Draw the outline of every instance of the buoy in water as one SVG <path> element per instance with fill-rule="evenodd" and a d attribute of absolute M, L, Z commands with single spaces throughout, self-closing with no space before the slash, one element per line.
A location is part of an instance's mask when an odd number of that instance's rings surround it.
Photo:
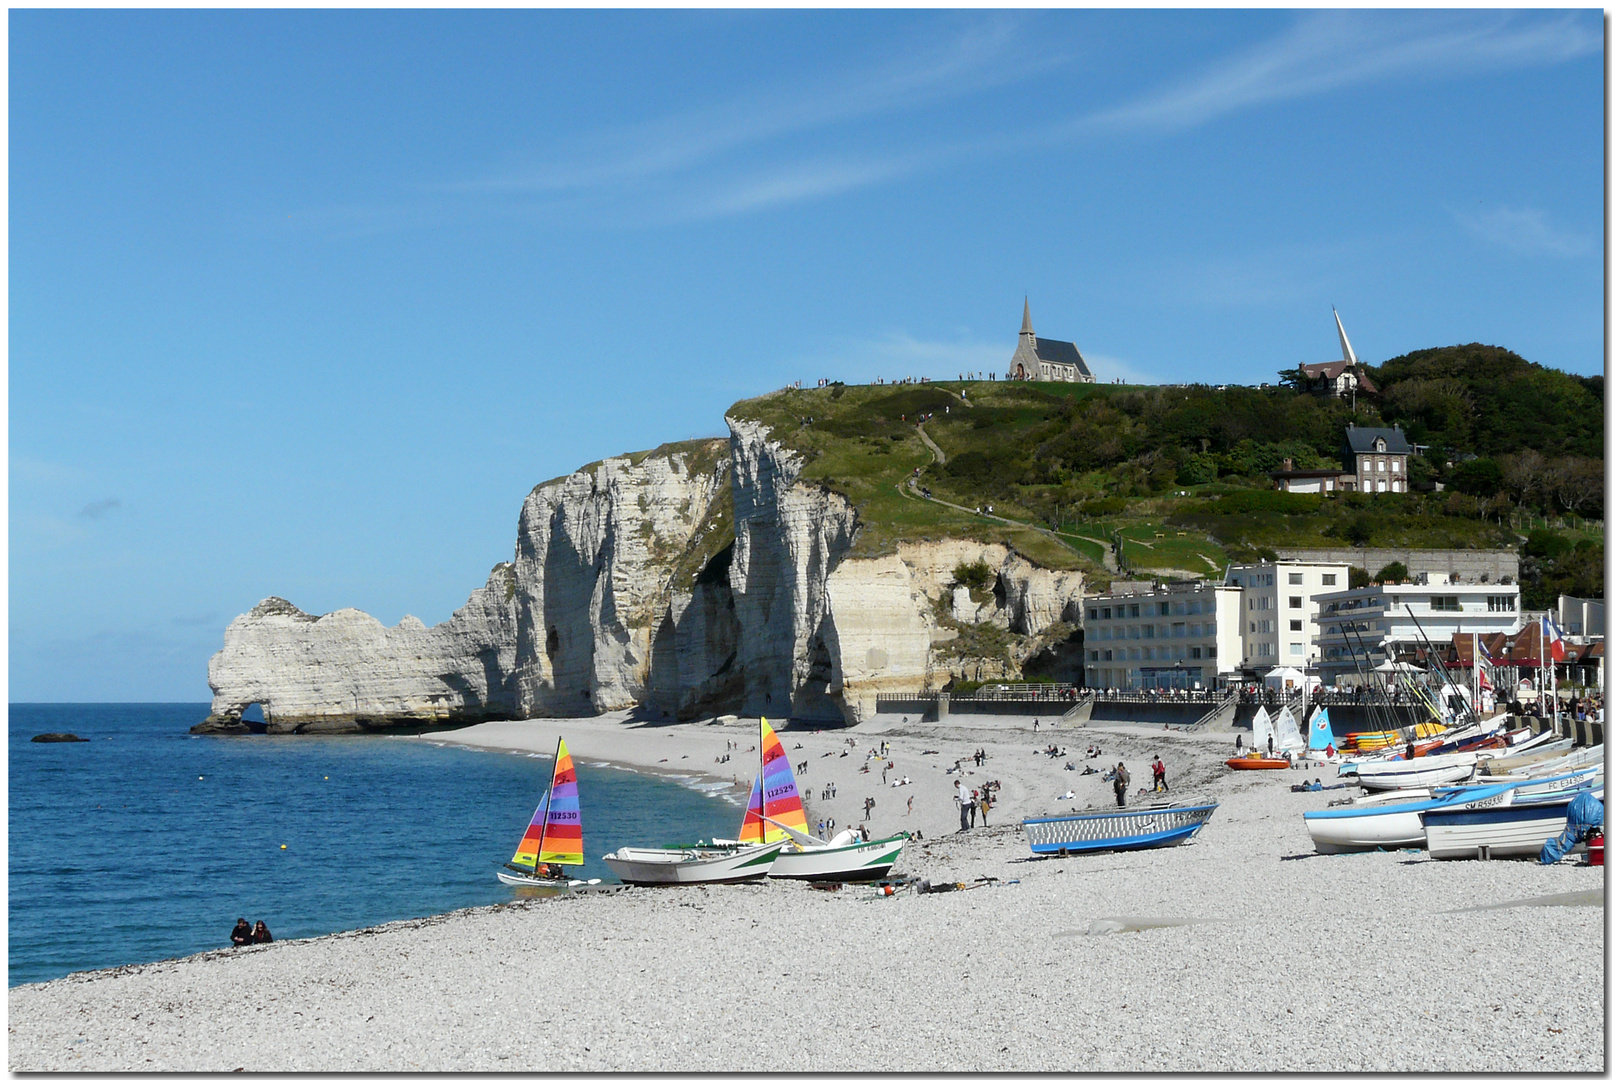
<path fill-rule="evenodd" d="M 281 850 L 287 850 L 287 845 L 285 844 L 281 844 L 283 845 L 280 845 Z"/>

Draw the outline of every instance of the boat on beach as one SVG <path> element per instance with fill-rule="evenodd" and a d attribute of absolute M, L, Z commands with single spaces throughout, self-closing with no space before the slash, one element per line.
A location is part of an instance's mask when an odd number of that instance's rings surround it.
<path fill-rule="evenodd" d="M 624 883 L 638 885 L 727 884 L 762 880 L 767 877 L 772 864 L 787 841 L 780 840 L 767 844 L 736 848 L 703 844 L 657 848 L 623 847 L 603 857 L 603 861 Z"/>
<path fill-rule="evenodd" d="M 580 811 L 575 767 L 562 736 L 558 741 L 550 785 L 539 803 L 511 861 L 505 866 L 509 872 L 498 871 L 498 879 L 510 886 L 560 889 L 599 884 L 600 879 L 579 880 L 566 875 L 564 867 L 580 865 L 584 862 Z"/>
<path fill-rule="evenodd" d="M 732 883 L 769 877 L 816 881 L 872 881 L 888 876 L 908 837 L 906 833 L 864 841 L 859 833 L 845 830 L 828 842 L 811 835 L 802 803 L 783 744 L 765 718 L 760 719 L 761 770 L 755 778 L 737 840 L 718 839 L 692 846 L 656 849 L 627 847 L 605 857 L 604 862 L 626 883 L 651 885 Z"/>
<path fill-rule="evenodd" d="M 1426 846 L 1431 857 L 1437 859 L 1514 858 L 1538 858 L 1546 843 L 1564 832 L 1569 807 L 1581 791 L 1555 791 L 1545 798 L 1518 798 L 1506 806 L 1462 806 L 1429 810 L 1424 816 Z M 1593 792 L 1598 801 L 1604 801 L 1604 788 L 1598 788 Z"/>
<path fill-rule="evenodd" d="M 904 832 L 882 838 L 863 840 L 860 831 L 844 829 L 829 841 L 811 835 L 803 804 L 794 780 L 794 773 L 780 739 L 764 717 L 759 721 L 762 768 L 754 782 L 736 846 L 786 841 L 767 874 L 773 878 L 815 881 L 875 881 L 889 876 L 909 835 Z"/>
<path fill-rule="evenodd" d="M 1251 752 L 1241 757 L 1236 757 L 1226 760 L 1225 764 L 1235 770 L 1284 769 L 1291 767 L 1289 763 L 1284 757 L 1270 757 L 1258 752 Z"/>
<path fill-rule="evenodd" d="M 1039 854 L 1067 855 L 1129 850 L 1179 845 L 1197 833 L 1208 821 L 1219 804 L 1185 805 L 1166 803 L 1152 806 L 1047 818 L 1026 819 L 1023 824 L 1032 851 Z"/>
<path fill-rule="evenodd" d="M 1505 806 L 1582 787 L 1591 781 L 1595 770 L 1585 770 L 1575 774 L 1454 787 L 1435 790 L 1391 791 L 1361 797 L 1339 807 L 1306 812 L 1304 820 L 1318 854 L 1337 854 L 1372 850 L 1426 846 L 1429 840 L 1425 828 L 1426 815 L 1455 809 L 1468 810 Z"/>

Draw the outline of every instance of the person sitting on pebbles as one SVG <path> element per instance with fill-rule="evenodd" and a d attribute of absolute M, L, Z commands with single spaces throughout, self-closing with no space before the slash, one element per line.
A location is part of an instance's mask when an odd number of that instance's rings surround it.
<path fill-rule="evenodd" d="M 252 928 L 250 923 L 243 918 L 239 918 L 231 934 L 232 947 L 238 947 L 250 944 L 252 940 Z"/>

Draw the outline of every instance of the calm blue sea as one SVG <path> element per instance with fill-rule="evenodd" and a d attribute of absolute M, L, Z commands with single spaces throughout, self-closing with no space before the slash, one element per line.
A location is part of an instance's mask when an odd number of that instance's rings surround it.
<path fill-rule="evenodd" d="M 227 946 L 236 917 L 264 921 L 277 938 L 317 935 L 512 899 L 494 874 L 511 855 L 551 775 L 552 758 L 430 745 L 417 739 L 376 736 L 190 736 L 187 729 L 207 716 L 207 704 L 12 704 L 9 709 L 9 985 L 55 978 L 73 971 L 164 959 Z M 599 856 L 626 843 L 681 843 L 735 832 L 741 812 L 731 797 L 578 760 L 586 861 L 581 875 L 615 881 Z M 77 733 L 89 743 L 31 743 L 34 734 L 59 731 Z"/>

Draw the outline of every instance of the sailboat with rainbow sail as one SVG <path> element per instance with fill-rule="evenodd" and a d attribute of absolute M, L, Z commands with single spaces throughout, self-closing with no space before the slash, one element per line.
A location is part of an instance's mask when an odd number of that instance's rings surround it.
<path fill-rule="evenodd" d="M 765 717 L 760 720 L 762 770 L 753 786 L 739 838 L 740 844 L 763 844 L 787 839 L 767 875 L 774 878 L 832 881 L 876 880 L 888 876 L 909 834 L 903 833 L 875 840 L 862 840 L 860 833 L 845 829 L 828 842 L 812 836 L 791 767 L 781 742 Z"/>
<path fill-rule="evenodd" d="M 539 803 L 511 861 L 505 866 L 514 873 L 498 872 L 499 881 L 509 885 L 561 888 L 600 883 L 597 878 L 585 882 L 566 876 L 564 866 L 580 866 L 584 860 L 580 811 L 575 767 L 562 736 L 558 742 L 550 786 Z"/>

